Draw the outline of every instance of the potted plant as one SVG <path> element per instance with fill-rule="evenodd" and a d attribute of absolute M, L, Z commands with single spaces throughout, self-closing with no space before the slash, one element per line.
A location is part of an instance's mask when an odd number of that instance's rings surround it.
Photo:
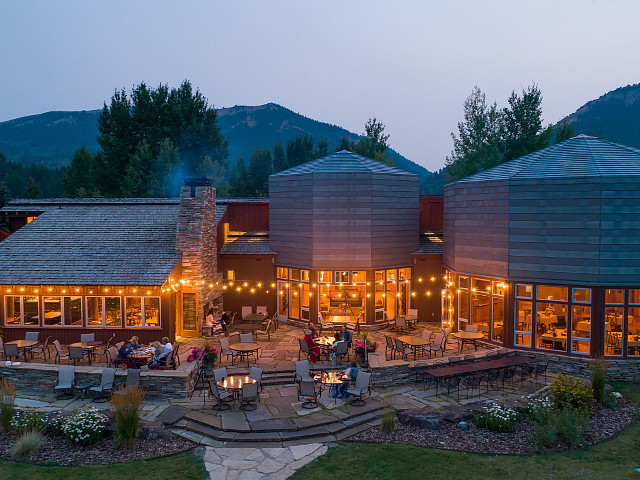
<path fill-rule="evenodd" d="M 202 347 L 193 347 L 191 356 L 192 355 L 194 360 L 199 360 L 202 362 L 202 366 L 207 369 L 213 369 L 218 355 L 218 351 L 212 346 L 207 343 Z"/>
<path fill-rule="evenodd" d="M 365 351 L 367 354 L 370 353 L 375 352 L 378 346 L 377 342 L 369 341 L 365 335 L 362 340 L 353 340 L 354 347 L 354 351 L 358 356 L 360 362 L 365 362 Z"/>

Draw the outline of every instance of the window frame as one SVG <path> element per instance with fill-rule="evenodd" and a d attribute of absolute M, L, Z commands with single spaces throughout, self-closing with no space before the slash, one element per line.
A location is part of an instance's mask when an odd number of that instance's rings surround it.
<path fill-rule="evenodd" d="M 7 294 L 9 295 L 4 295 L 4 326 L 8 328 L 27 327 L 41 327 L 42 321 L 41 315 L 42 311 L 40 297 L 40 295 Z M 35 296 L 38 300 L 37 299 L 38 309 L 38 322 L 35 324 L 24 324 L 24 297 L 33 297 Z M 7 300 L 11 297 L 18 297 L 20 300 L 20 324 L 7 324 Z"/>
<path fill-rule="evenodd" d="M 123 307 L 124 303 L 122 300 L 123 296 L 103 295 L 90 295 L 85 297 L 86 319 L 86 328 L 127 328 L 122 325 L 125 320 L 125 315 L 123 315 Z M 106 325 L 106 297 L 111 298 L 119 298 L 120 321 L 120 325 Z M 88 302 L 90 298 L 99 298 L 101 302 L 102 306 L 102 323 L 99 325 L 88 325 L 88 314 L 89 310 L 88 306 Z M 139 327 L 133 327 L 136 328 L 141 328 Z"/>

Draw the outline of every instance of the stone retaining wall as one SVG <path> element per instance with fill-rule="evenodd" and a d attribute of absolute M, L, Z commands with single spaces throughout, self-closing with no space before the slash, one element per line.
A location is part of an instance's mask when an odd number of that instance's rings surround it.
<path fill-rule="evenodd" d="M 141 372 L 140 384 L 146 391 L 146 398 L 163 399 L 183 399 L 193 391 L 198 371 L 196 361 L 179 370 L 165 370 L 161 371 L 153 370 Z M 1 362 L 0 367 L 0 377 L 9 379 L 15 382 L 16 388 L 31 391 L 50 393 L 54 391 L 54 385 L 58 375 L 58 365 L 36 364 L 23 363 L 19 366 L 6 366 Z M 75 371 L 76 383 L 100 383 L 103 367 L 76 366 Z M 126 381 L 126 370 L 116 370 L 116 385 Z"/>

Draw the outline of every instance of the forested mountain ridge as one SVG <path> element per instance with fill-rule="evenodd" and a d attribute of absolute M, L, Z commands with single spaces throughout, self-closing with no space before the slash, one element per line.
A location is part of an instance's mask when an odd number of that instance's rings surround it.
<path fill-rule="evenodd" d="M 8 160 L 26 165 L 36 164 L 54 167 L 69 165 L 75 151 L 84 143 L 92 154 L 100 148 L 96 139 L 98 134 L 97 120 L 102 110 L 83 111 L 53 111 L 0 122 L 0 150 Z M 235 165 L 235 159 L 241 156 L 248 160 L 255 148 L 271 148 L 277 141 L 284 144 L 302 134 L 311 134 L 316 141 L 324 137 L 329 145 L 329 151 L 334 151 L 342 139 L 357 140 L 360 136 L 341 127 L 313 120 L 274 103 L 258 106 L 236 106 L 217 110 L 220 129 L 229 144 L 229 160 L 231 165 Z M 389 156 L 400 168 L 419 175 L 423 184 L 434 179 L 434 175 L 423 167 L 407 159 L 390 148 Z M 438 191 L 437 179 L 436 186 L 424 190 L 430 193 Z"/>
<path fill-rule="evenodd" d="M 596 99 L 586 103 L 575 112 L 569 115 L 559 123 L 568 122 L 575 126 L 575 134 L 585 134 L 595 136 L 631 147 L 640 148 L 640 83 L 618 88 L 607 93 Z"/>

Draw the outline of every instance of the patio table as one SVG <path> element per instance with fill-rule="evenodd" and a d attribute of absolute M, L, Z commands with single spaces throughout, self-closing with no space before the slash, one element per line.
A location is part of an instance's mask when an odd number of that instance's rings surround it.
<path fill-rule="evenodd" d="M 480 332 L 474 332 L 460 331 L 462 332 L 457 332 L 452 335 L 459 340 L 459 351 L 461 352 L 464 347 L 464 343 L 470 343 L 474 345 L 476 352 L 477 350 L 477 340 L 484 338 L 484 334 Z"/>
<path fill-rule="evenodd" d="M 343 372 L 337 372 L 333 371 L 331 372 L 327 372 L 320 374 L 314 375 L 314 380 L 320 382 L 320 396 L 322 393 L 323 385 L 329 385 L 329 393 L 333 390 L 338 388 L 338 386 L 348 379 Z M 337 403 L 337 397 L 334 397 L 334 403 Z"/>
<path fill-rule="evenodd" d="M 249 366 L 249 357 L 254 351 L 256 354 L 256 358 L 260 347 L 258 344 L 251 342 L 243 342 L 230 345 L 230 349 L 239 353 L 240 355 L 240 360 L 241 362 L 244 356 L 247 360 L 247 366 Z"/>
<path fill-rule="evenodd" d="M 13 344 L 17 345 L 18 349 L 23 351 L 25 362 L 28 362 L 27 353 L 30 349 L 39 344 L 39 340 L 14 340 L 16 341 L 6 342 L 6 344 Z"/>
<path fill-rule="evenodd" d="M 242 385 L 248 383 L 255 384 L 256 380 L 248 376 L 231 375 L 233 376 L 225 377 L 216 383 L 219 387 L 231 393 L 235 406 L 235 400 L 240 398 L 240 394 L 242 390 Z"/>
<path fill-rule="evenodd" d="M 414 361 L 416 357 L 416 353 L 418 348 L 423 348 L 431 343 L 422 337 L 413 335 L 403 335 L 397 337 L 400 341 L 407 345 L 414 350 Z"/>
<path fill-rule="evenodd" d="M 538 362 L 533 358 L 521 356 L 512 356 L 493 360 L 487 360 L 471 363 L 455 365 L 451 365 L 444 367 L 432 368 L 423 369 L 424 373 L 432 377 L 441 378 L 478 372 L 505 368 L 511 366 L 516 366 Z"/>
<path fill-rule="evenodd" d="M 243 317 L 243 322 L 260 322 L 266 319 L 267 318 L 265 315 L 257 313 L 249 313 Z"/>
<path fill-rule="evenodd" d="M 74 347 L 79 347 L 83 349 L 83 351 L 87 351 L 88 353 L 89 364 L 91 365 L 93 352 L 97 346 L 104 344 L 102 341 L 91 341 L 89 342 L 78 342 L 70 344 L 69 346 Z"/>
<path fill-rule="evenodd" d="M 238 322 L 240 323 L 235 323 L 231 325 L 237 330 L 243 332 L 243 333 L 248 331 L 250 332 L 254 332 L 264 327 L 260 323 L 242 322 Z"/>
<path fill-rule="evenodd" d="M 314 343 L 320 347 L 322 355 L 328 355 L 330 347 L 332 346 L 335 341 L 335 337 L 331 336 L 322 336 L 320 337 L 314 338 Z"/>

